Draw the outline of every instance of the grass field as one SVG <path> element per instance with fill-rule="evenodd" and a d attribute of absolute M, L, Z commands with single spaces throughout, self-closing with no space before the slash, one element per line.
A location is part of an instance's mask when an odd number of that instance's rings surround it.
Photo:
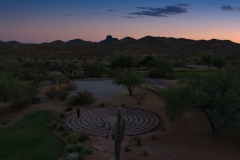
<path fill-rule="evenodd" d="M 14 125 L 8 128 L 0 129 L 0 159 L 5 160 L 50 160 L 57 159 L 62 150 L 64 146 L 64 142 L 56 136 L 48 129 L 48 125 L 52 118 L 53 114 L 49 112 L 45 111 L 39 111 L 27 117 L 21 121 Z"/>

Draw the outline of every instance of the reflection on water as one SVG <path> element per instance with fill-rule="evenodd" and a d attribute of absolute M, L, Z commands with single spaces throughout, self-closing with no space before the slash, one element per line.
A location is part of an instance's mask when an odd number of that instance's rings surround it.
<path fill-rule="evenodd" d="M 113 99 L 116 98 L 117 95 L 121 95 L 128 94 L 127 90 L 123 88 L 120 86 L 114 86 L 116 85 L 112 84 L 112 80 L 76 80 L 74 81 L 78 87 L 78 89 L 87 89 L 92 92 L 94 92 L 94 96 L 95 96 L 97 101 L 102 102 L 108 101 Z"/>

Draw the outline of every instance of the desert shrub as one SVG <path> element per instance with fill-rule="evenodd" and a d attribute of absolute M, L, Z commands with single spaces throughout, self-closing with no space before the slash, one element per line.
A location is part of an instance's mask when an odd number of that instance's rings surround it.
<path fill-rule="evenodd" d="M 75 144 L 76 151 L 79 152 L 83 151 L 84 147 L 85 146 L 81 143 L 76 143 L 78 144 Z"/>
<path fill-rule="evenodd" d="M 48 80 L 52 81 L 54 83 L 60 84 L 60 85 L 64 83 L 68 82 L 68 77 L 66 75 L 62 74 L 50 74 L 47 76 Z"/>
<path fill-rule="evenodd" d="M 83 89 L 85 90 L 81 90 L 76 93 L 76 95 L 71 96 L 69 100 L 69 104 L 73 106 L 82 105 L 93 103 L 95 100 L 95 96 L 94 98 L 93 92 L 87 91 L 89 90 Z"/>
<path fill-rule="evenodd" d="M 213 65 L 219 69 L 224 66 L 227 64 L 225 63 L 227 63 L 225 59 L 219 57 L 215 57 L 213 60 Z"/>
<path fill-rule="evenodd" d="M 120 56 L 116 58 L 112 61 L 111 66 L 111 68 L 131 68 L 135 66 L 135 62 L 132 56 Z"/>
<path fill-rule="evenodd" d="M 91 64 L 87 65 L 84 69 L 84 77 L 87 78 L 100 78 L 105 76 L 106 72 L 106 68 L 103 64 L 99 63 L 95 63 L 97 64 Z"/>
<path fill-rule="evenodd" d="M 57 127 L 59 123 L 55 121 L 54 121 L 50 124 L 50 128 L 53 130 L 55 130 Z"/>
<path fill-rule="evenodd" d="M 62 119 L 57 115 L 55 115 L 53 119 L 54 121 L 60 123 Z"/>
<path fill-rule="evenodd" d="M 67 154 L 66 159 L 67 160 L 76 160 L 79 156 L 80 154 L 78 152 L 75 152 Z"/>
<path fill-rule="evenodd" d="M 154 69 L 150 72 L 149 71 L 148 77 L 151 78 L 174 78 L 174 69 L 171 64 L 163 62 L 159 62 Z"/>
<path fill-rule="evenodd" d="M 68 136 L 69 134 L 69 132 L 65 130 L 62 134 L 61 136 L 63 137 L 63 138 Z"/>
<path fill-rule="evenodd" d="M 142 145 L 141 138 L 142 137 L 137 136 L 136 139 L 136 144 L 137 146 L 141 146 Z"/>
<path fill-rule="evenodd" d="M 7 74 L 0 74 L 0 101 L 7 102 L 9 102 L 11 105 L 12 109 L 18 109 L 26 106 L 27 104 L 32 103 L 32 97 L 35 97 L 37 93 L 37 91 L 36 87 L 25 82 L 19 80 Z"/>
<path fill-rule="evenodd" d="M 7 125 L 10 121 L 8 117 L 4 116 L 0 121 L 2 125 Z"/>
<path fill-rule="evenodd" d="M 62 100 L 62 101 L 66 100 L 66 99 L 69 95 L 70 91 L 74 90 L 76 86 L 74 84 L 70 83 L 67 84 L 54 86 L 51 86 L 45 93 L 45 94 L 48 98 L 52 99 L 56 98 Z"/>
<path fill-rule="evenodd" d="M 3 114 L 4 114 L 8 113 L 12 111 L 12 108 L 11 107 L 6 105 L 7 106 L 1 106 L 0 104 L 0 115 Z"/>
<path fill-rule="evenodd" d="M 70 133 L 72 134 L 69 134 L 67 138 L 69 140 L 67 141 L 73 144 L 79 143 L 78 142 L 78 135 L 74 133 Z"/>
<path fill-rule="evenodd" d="M 65 130 L 65 126 L 63 124 L 59 124 L 57 127 L 57 131 L 59 132 L 63 132 Z"/>
<path fill-rule="evenodd" d="M 90 148 L 86 148 L 85 150 L 84 148 L 84 153 L 87 155 L 91 155 L 93 152 L 94 151 Z"/>
<path fill-rule="evenodd" d="M 59 116 L 61 118 L 65 118 L 66 117 L 65 113 L 59 113 L 58 117 Z"/>
<path fill-rule="evenodd" d="M 56 97 L 57 91 L 55 86 L 53 86 L 49 88 L 45 93 L 46 96 L 50 99 L 54 99 Z"/>
<path fill-rule="evenodd" d="M 70 144 L 69 144 L 65 147 L 67 152 L 69 153 L 76 152 L 76 149 L 74 145 Z"/>
<path fill-rule="evenodd" d="M 99 107 L 104 107 L 104 103 L 100 103 Z"/>
<path fill-rule="evenodd" d="M 88 138 L 88 135 L 84 134 L 81 134 L 78 139 L 80 142 L 86 142 L 84 141 L 88 140 L 89 136 Z"/>
<path fill-rule="evenodd" d="M 132 150 L 128 147 L 126 147 L 125 150 L 126 152 L 130 152 Z"/>
<path fill-rule="evenodd" d="M 64 110 L 67 112 L 72 111 L 74 109 L 70 106 L 69 106 Z"/>

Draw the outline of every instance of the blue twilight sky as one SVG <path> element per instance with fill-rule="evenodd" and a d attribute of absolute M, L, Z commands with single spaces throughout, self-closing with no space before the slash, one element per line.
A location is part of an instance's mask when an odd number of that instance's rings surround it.
<path fill-rule="evenodd" d="M 120 39 L 129 36 L 137 39 L 149 35 L 156 36 L 197 39 L 226 39 L 240 43 L 240 0 L 162 0 L 50 0 L 0 0 L 0 40 L 5 41 L 15 40 L 26 43 L 37 43 L 54 41 L 59 39 L 65 41 L 72 39 L 78 38 L 91 41 L 99 41 L 105 38 L 108 34 Z"/>

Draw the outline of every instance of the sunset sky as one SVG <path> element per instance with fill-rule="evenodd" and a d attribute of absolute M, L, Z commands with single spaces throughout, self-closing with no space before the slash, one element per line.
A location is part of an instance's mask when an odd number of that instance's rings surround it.
<path fill-rule="evenodd" d="M 56 40 L 61 40 L 65 41 L 78 38 L 80 39 L 97 42 L 105 39 L 106 35 L 111 35 L 119 39 L 129 36 L 138 39 L 148 35 L 153 36 L 170 37 L 194 39 L 198 40 L 203 39 L 209 40 L 214 38 L 218 39 L 231 40 L 240 44 L 240 0 L 150 0 L 0 0 L 0 40 L 7 41 L 16 40 L 25 43 L 35 43 L 50 42 Z"/>

